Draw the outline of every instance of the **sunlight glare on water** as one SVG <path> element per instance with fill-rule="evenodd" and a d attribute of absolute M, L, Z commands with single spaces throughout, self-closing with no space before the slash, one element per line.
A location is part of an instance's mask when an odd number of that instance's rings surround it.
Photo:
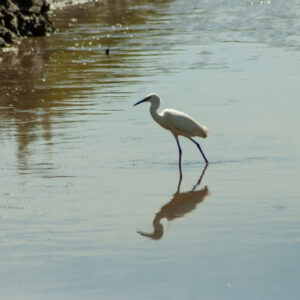
<path fill-rule="evenodd" d="M 51 37 L 26 39 L 12 52 L 1 53 L 0 86 L 1 191 L 0 196 L 1 248 L 1 296 L 7 299 L 188 299 L 223 300 L 228 299 L 299 300 L 300 205 L 298 189 L 300 159 L 298 131 L 299 127 L 300 7 L 297 1 L 215 1 L 132 1 L 91 3 L 51 12 L 58 31 Z M 208 139 L 199 140 L 210 163 L 207 170 L 195 145 L 186 139 L 181 139 L 183 154 L 183 180 L 179 186 L 177 146 L 172 135 L 155 124 L 150 116 L 148 104 L 131 107 L 151 91 L 163 96 L 164 107 L 176 108 L 190 114 L 211 130 Z"/>

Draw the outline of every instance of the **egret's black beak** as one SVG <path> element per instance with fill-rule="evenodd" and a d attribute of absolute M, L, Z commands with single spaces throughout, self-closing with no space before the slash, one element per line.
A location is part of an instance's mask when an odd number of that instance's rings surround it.
<path fill-rule="evenodd" d="M 144 102 L 145 102 L 151 98 L 151 96 L 149 96 L 140 101 L 134 104 L 133 106 L 135 106 Z"/>

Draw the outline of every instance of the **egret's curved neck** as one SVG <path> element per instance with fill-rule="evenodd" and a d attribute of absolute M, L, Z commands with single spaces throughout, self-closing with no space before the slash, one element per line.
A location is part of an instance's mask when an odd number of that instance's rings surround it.
<path fill-rule="evenodd" d="M 158 109 L 160 105 L 160 101 L 156 101 L 158 102 L 152 102 L 150 108 L 150 112 L 152 117 L 157 123 L 161 125 L 163 124 L 163 120 L 161 115 L 158 111 Z"/>

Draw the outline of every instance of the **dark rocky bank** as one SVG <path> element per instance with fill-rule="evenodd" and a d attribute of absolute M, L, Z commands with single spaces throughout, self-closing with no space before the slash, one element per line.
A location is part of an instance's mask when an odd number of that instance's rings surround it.
<path fill-rule="evenodd" d="M 0 47 L 4 47 L 17 42 L 23 37 L 32 36 L 43 36 L 54 31 L 54 27 L 49 18 L 48 14 L 50 7 L 46 0 L 0 0 Z"/>

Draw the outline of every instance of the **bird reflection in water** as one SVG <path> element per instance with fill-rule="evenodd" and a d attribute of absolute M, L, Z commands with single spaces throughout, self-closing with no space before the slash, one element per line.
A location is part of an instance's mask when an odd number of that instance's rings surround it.
<path fill-rule="evenodd" d="M 198 204 L 204 201 L 206 197 L 210 194 L 209 190 L 207 186 L 199 190 L 195 189 L 200 185 L 205 173 L 207 165 L 203 169 L 201 176 L 197 182 L 190 191 L 184 192 L 180 192 L 180 188 L 182 180 L 182 174 L 180 173 L 179 181 L 177 190 L 170 202 L 164 205 L 160 210 L 155 216 L 153 220 L 153 224 L 154 230 L 152 233 L 148 233 L 141 231 L 136 231 L 140 234 L 155 240 L 161 239 L 163 235 L 164 231 L 163 225 L 159 222 L 163 219 L 170 221 L 180 218 L 191 212 L 196 208 Z"/>

